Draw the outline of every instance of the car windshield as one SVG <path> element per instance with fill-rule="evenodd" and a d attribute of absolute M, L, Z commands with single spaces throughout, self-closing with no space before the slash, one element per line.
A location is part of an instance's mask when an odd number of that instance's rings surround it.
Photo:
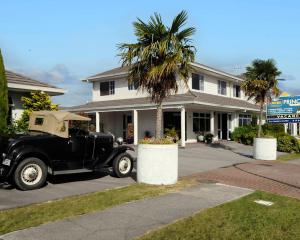
<path fill-rule="evenodd" d="M 80 129 L 85 131 L 89 131 L 89 122 L 87 121 L 77 121 L 71 120 L 73 121 L 69 121 L 69 128 L 72 129 Z"/>

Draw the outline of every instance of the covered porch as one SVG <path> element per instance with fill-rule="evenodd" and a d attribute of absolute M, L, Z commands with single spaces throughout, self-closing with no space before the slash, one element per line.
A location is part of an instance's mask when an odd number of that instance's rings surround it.
<path fill-rule="evenodd" d="M 164 135 L 165 129 L 175 129 L 180 139 L 180 144 L 183 148 L 188 143 L 196 142 L 198 134 L 203 135 L 210 133 L 214 135 L 215 139 L 219 139 L 230 140 L 234 128 L 240 125 L 248 124 L 251 122 L 252 112 L 211 106 L 210 107 L 198 104 L 184 104 L 186 105 L 166 106 L 163 107 L 162 128 L 161 134 Z M 156 110 L 154 106 L 150 108 L 143 108 L 123 109 L 111 111 L 102 111 L 90 112 L 89 114 L 94 115 L 96 131 L 110 132 L 116 136 L 114 137 L 122 137 L 126 143 L 137 145 L 139 140 L 155 136 Z"/>

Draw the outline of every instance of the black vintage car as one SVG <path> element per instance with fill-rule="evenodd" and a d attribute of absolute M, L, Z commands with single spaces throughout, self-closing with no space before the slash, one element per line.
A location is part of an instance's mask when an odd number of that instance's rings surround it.
<path fill-rule="evenodd" d="M 28 135 L 18 135 L 12 138 L 0 137 L 0 178 L 5 179 L 16 185 L 20 190 L 31 190 L 39 188 L 43 186 L 47 180 L 47 174 L 54 175 L 95 171 L 105 168 L 112 168 L 113 174 L 117 177 L 125 177 L 129 176 L 133 168 L 133 158 L 126 150 L 135 151 L 131 147 L 119 144 L 116 144 L 113 134 L 97 133 L 91 133 L 83 128 L 79 127 L 80 123 L 86 123 L 91 119 L 68 112 L 60 112 L 41 111 L 39 112 L 33 112 L 30 116 Z"/>

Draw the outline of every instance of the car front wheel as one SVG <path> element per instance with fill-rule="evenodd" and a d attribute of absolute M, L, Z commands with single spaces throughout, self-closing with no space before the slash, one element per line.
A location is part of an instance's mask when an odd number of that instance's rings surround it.
<path fill-rule="evenodd" d="M 47 167 L 45 163 L 41 160 L 37 158 L 27 158 L 22 161 L 17 167 L 14 173 L 14 182 L 19 189 L 24 191 L 37 189 L 41 187 L 45 184 L 47 177 Z"/>
<path fill-rule="evenodd" d="M 133 159 L 130 154 L 126 153 L 122 153 L 117 156 L 116 157 L 113 162 L 113 169 L 114 175 L 120 178 L 126 177 L 130 175 L 132 171 L 133 167 Z"/>

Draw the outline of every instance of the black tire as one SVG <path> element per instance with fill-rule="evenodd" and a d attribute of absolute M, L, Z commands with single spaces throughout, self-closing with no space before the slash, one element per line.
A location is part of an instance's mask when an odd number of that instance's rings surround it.
<path fill-rule="evenodd" d="M 112 165 L 113 169 L 113 172 L 116 177 L 121 178 L 127 177 L 131 174 L 133 167 L 133 163 L 134 165 L 133 159 L 131 155 L 125 152 L 116 156 L 114 160 Z M 125 170 L 122 171 L 122 168 Z M 123 164 L 123 166 L 120 165 Z M 126 162 L 127 160 L 127 164 Z M 122 167 L 126 167 L 124 168 Z M 124 165 L 125 163 L 125 166 Z"/>
<path fill-rule="evenodd" d="M 42 187 L 45 183 L 47 178 L 47 167 L 45 163 L 41 160 L 37 158 L 27 158 L 20 162 L 16 169 L 15 170 L 13 176 L 13 180 L 17 188 L 24 191 L 37 189 Z"/>

